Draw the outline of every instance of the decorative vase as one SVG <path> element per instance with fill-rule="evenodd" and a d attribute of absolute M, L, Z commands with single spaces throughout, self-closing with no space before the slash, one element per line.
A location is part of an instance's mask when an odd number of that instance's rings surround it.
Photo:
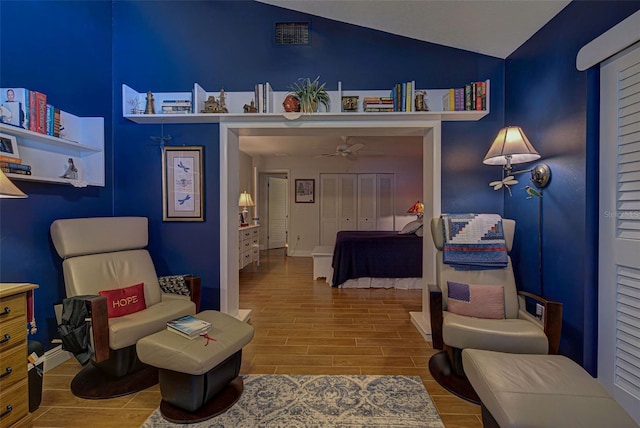
<path fill-rule="evenodd" d="M 300 106 L 300 110 L 304 113 L 312 113 L 317 112 L 318 107 L 317 102 L 316 100 L 312 100 L 310 104 L 308 103 L 301 103 Z"/>
<path fill-rule="evenodd" d="M 287 95 L 283 102 L 283 105 L 285 112 L 299 112 L 300 110 L 300 103 L 298 99 L 293 95 L 289 94 L 291 95 Z"/>

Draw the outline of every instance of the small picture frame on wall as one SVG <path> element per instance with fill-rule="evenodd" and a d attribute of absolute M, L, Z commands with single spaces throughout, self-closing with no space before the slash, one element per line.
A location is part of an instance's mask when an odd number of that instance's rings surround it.
<path fill-rule="evenodd" d="M 203 146 L 165 146 L 163 151 L 162 164 L 163 206 L 163 221 L 204 221 L 204 195 Z"/>
<path fill-rule="evenodd" d="M 295 179 L 295 203 L 314 203 L 315 189 L 315 179 Z"/>
<path fill-rule="evenodd" d="M 18 147 L 16 137 L 8 134 L 0 133 L 0 156 L 19 159 Z"/>

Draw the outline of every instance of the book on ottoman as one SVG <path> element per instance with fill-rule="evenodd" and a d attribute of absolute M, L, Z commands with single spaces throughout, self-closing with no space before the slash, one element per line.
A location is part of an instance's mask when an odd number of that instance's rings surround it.
<path fill-rule="evenodd" d="M 209 322 L 202 320 L 190 315 L 188 315 L 173 320 L 167 321 L 167 328 L 168 330 L 181 335 L 189 339 L 193 339 L 206 332 L 211 328 L 211 324 Z"/>

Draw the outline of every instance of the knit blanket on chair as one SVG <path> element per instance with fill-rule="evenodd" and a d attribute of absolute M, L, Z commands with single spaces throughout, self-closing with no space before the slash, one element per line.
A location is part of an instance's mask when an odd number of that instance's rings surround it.
<path fill-rule="evenodd" d="M 508 258 L 501 216 L 494 214 L 470 214 L 442 214 L 444 225 L 444 235 L 443 262 L 453 266 L 457 269 L 483 269 L 502 268 L 508 266 Z"/>

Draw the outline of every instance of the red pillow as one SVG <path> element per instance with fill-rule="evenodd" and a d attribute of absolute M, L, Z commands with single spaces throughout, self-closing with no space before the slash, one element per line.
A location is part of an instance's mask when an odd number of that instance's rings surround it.
<path fill-rule="evenodd" d="M 113 318 L 137 312 L 146 309 L 146 304 L 144 294 L 144 283 L 134 285 L 124 288 L 100 291 L 99 290 L 99 295 L 107 297 L 108 314 L 108 318 Z"/>

